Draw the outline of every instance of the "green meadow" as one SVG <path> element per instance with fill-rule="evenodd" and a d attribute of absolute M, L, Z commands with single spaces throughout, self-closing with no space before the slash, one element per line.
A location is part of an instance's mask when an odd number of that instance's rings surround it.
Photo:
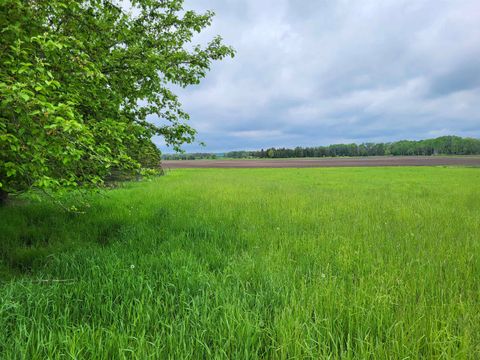
<path fill-rule="evenodd" d="M 480 359 L 480 168 L 432 167 L 392 168 L 257 169 L 199 169 L 175 170 L 150 181 L 131 183 L 103 194 L 90 195 L 85 214 L 68 213 L 50 202 L 20 198 L 0 210 L 0 359 L 311 359 Z"/>

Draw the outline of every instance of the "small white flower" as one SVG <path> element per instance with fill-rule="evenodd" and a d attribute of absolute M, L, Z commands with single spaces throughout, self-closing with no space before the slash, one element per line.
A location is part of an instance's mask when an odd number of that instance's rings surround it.
<path fill-rule="evenodd" d="M 133 269 L 135 268 L 135 265 L 131 264 L 133 265 L 130 265 L 130 268 Z"/>

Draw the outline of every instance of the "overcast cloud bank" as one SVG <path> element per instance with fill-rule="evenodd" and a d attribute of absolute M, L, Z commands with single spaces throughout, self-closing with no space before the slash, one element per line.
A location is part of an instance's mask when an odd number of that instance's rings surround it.
<path fill-rule="evenodd" d="M 449 134 L 480 137 L 480 1 L 474 0 L 440 1 L 436 0 L 339 1 L 239 0 L 187 0 L 185 7 L 202 11 L 210 8 L 217 13 L 213 26 L 196 39 L 202 43 L 218 33 L 237 50 L 237 58 L 216 63 L 202 84 L 179 92 L 185 110 L 191 114 L 191 125 L 198 130 L 198 139 L 207 143 L 207 147 L 187 146 L 186 151 L 217 151 L 266 148 L 272 146 L 312 146 L 346 142 L 385 141 L 428 138 Z M 159 141 L 162 151 L 172 152 Z"/>

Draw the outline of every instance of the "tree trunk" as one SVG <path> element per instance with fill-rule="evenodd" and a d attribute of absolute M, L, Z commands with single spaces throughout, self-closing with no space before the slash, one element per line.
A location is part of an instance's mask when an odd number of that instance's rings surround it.
<path fill-rule="evenodd" d="M 8 193 L 5 191 L 1 189 L 0 190 L 0 206 L 4 205 L 6 202 L 8 197 Z"/>

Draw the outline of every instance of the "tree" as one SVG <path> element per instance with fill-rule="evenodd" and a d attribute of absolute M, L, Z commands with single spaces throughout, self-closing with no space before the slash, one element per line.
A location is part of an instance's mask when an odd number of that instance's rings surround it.
<path fill-rule="evenodd" d="M 34 188 L 45 190 L 100 186 L 113 170 L 137 174 L 157 167 L 161 155 L 151 141 L 152 136 L 159 135 L 177 151 L 183 143 L 189 143 L 195 140 L 195 130 L 185 123 L 188 118 L 175 94 L 171 90 L 172 85 L 184 87 L 199 83 L 209 70 L 211 61 L 234 55 L 234 50 L 223 44 L 219 36 L 205 46 L 191 46 L 193 35 L 211 24 L 213 12 L 199 13 L 183 10 L 183 0 L 131 0 L 132 11 L 127 11 L 113 0 L 0 0 L 0 200 L 5 198 L 5 193 L 18 193 Z M 161 122 L 155 125 L 148 121 L 150 116 L 158 116 Z"/>

